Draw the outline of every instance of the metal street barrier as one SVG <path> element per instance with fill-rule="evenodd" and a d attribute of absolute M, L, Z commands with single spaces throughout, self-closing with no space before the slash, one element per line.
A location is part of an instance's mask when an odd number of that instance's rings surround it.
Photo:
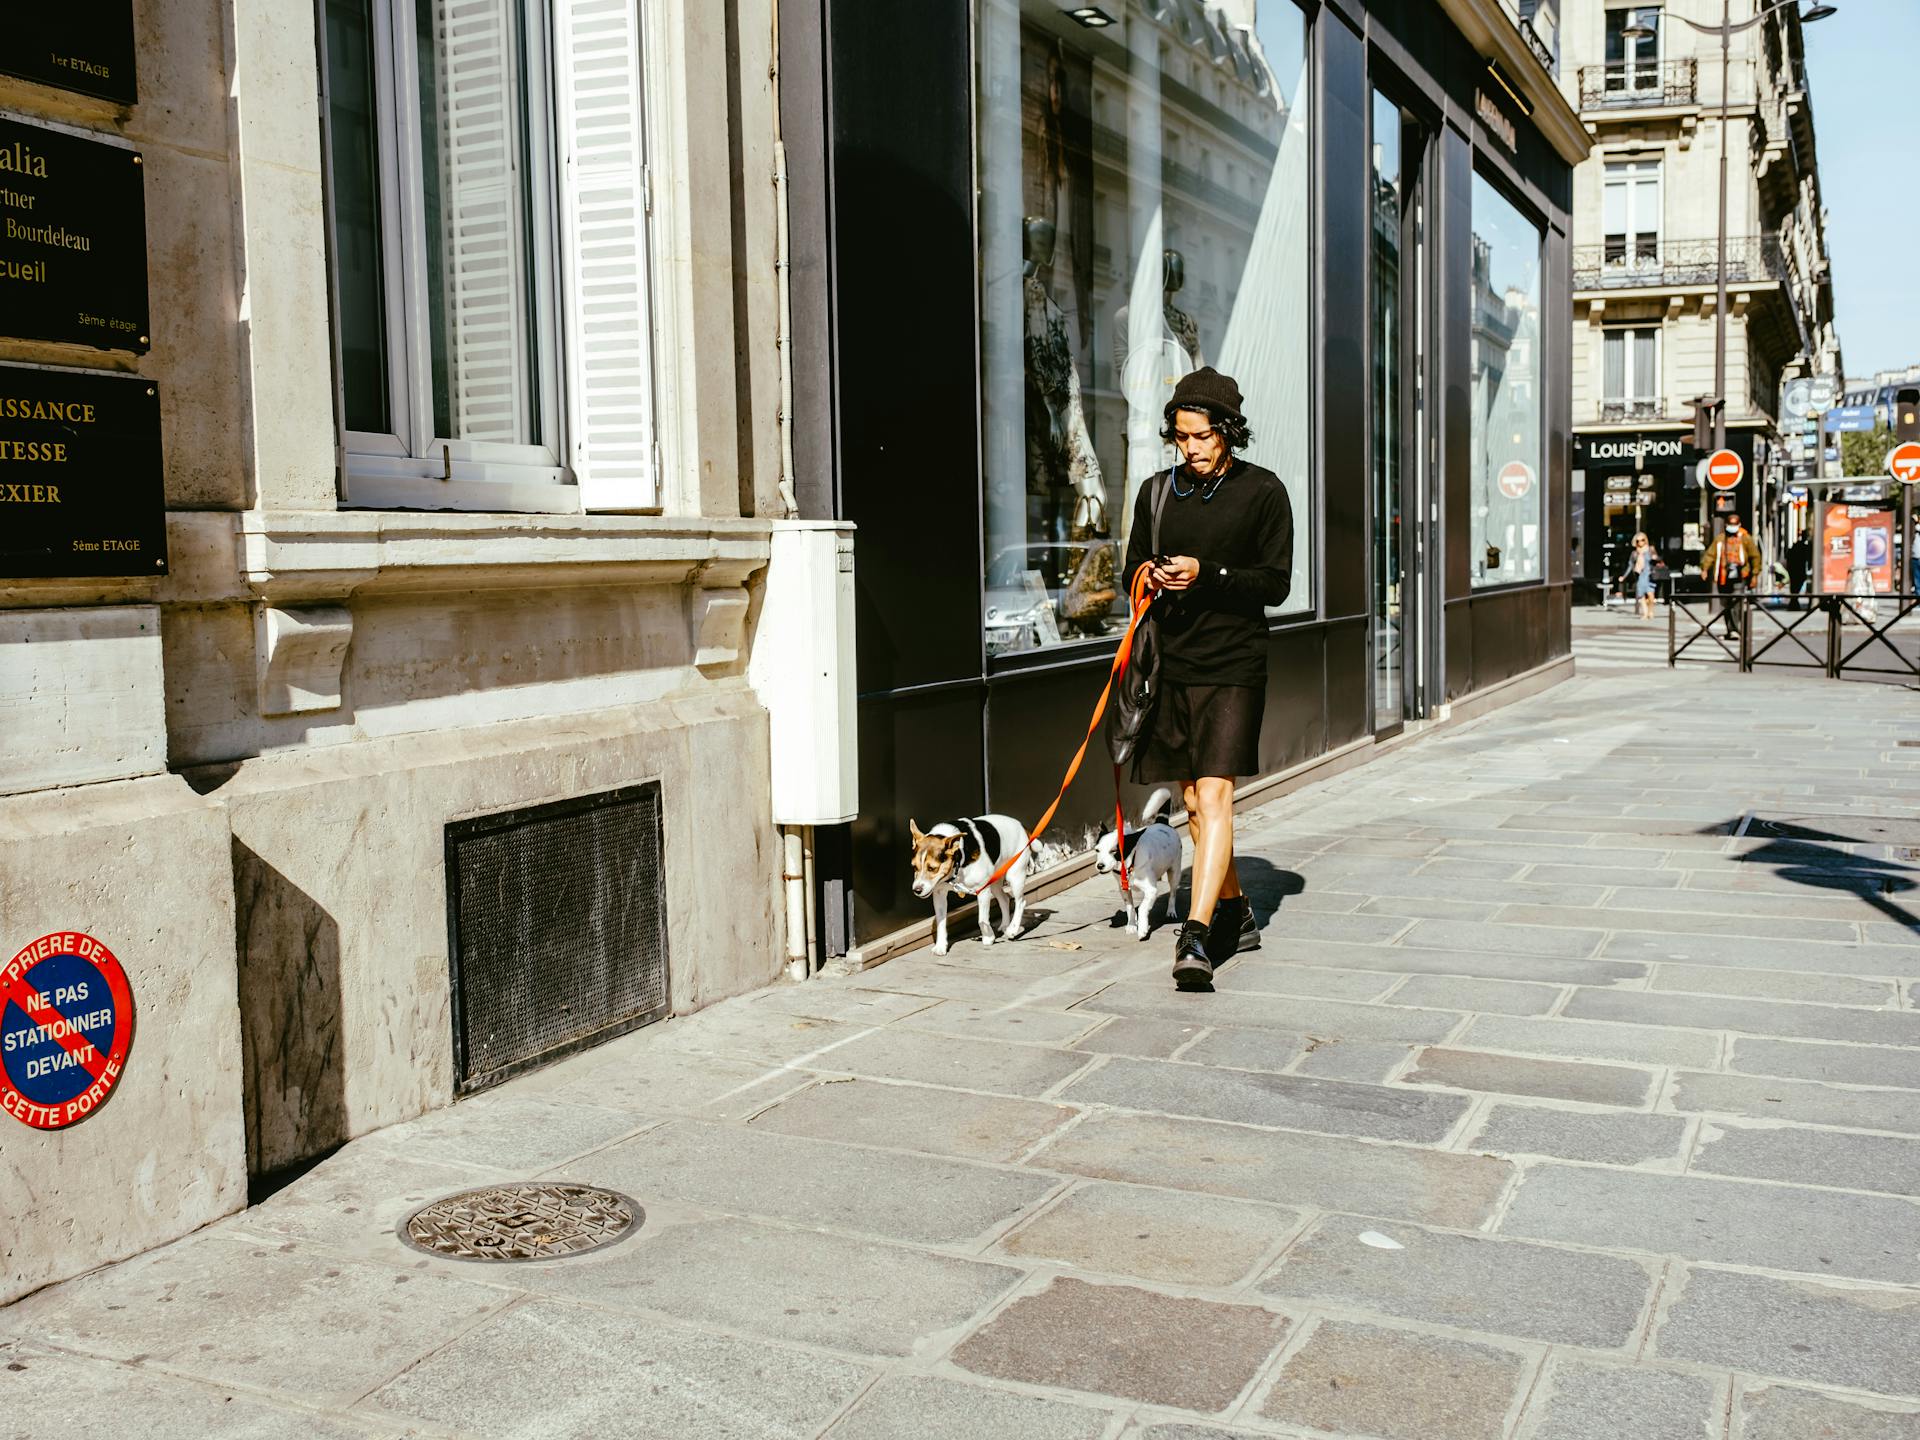
<path fill-rule="evenodd" d="M 1834 607 L 1829 626 L 1830 677 L 1839 678 L 1848 667 L 1865 674 L 1898 675 L 1920 679 L 1920 660 L 1907 654 L 1889 633 L 1897 623 L 1920 610 L 1920 594 L 1894 593 L 1871 596 L 1846 595 L 1831 597 Z M 1855 619 L 1866 628 L 1866 637 L 1847 650 L 1845 624 Z M 1876 645 L 1895 658 L 1897 666 L 1866 664 L 1857 658 L 1870 651 L 1880 660 Z M 1894 612 L 1882 622 L 1880 617 L 1888 608 Z"/>
<path fill-rule="evenodd" d="M 1711 641 L 1721 654 L 1706 653 L 1692 658 L 1712 662 L 1723 659 L 1732 662 L 1742 671 L 1748 668 L 1744 660 L 1744 646 L 1737 637 L 1723 636 L 1724 612 L 1730 603 L 1737 605 L 1742 596 L 1725 597 L 1708 593 L 1669 594 L 1667 601 L 1669 621 L 1668 664 L 1670 668 L 1704 639 Z M 1680 626 L 1683 619 L 1687 627 L 1683 640 Z M 1740 632 L 1744 636 L 1745 626 L 1739 625 Z M 1704 611 L 1705 619 L 1695 612 Z"/>
<path fill-rule="evenodd" d="M 1899 592 L 1870 595 L 1832 595 L 1791 597 L 1808 602 L 1808 608 L 1780 604 L 1779 596 L 1698 594 L 1672 595 L 1667 600 L 1669 623 L 1668 665 L 1672 669 L 1683 657 L 1695 663 L 1731 663 L 1740 673 L 1750 673 L 1758 666 L 1816 669 L 1829 679 L 1890 675 L 1920 682 L 1920 623 L 1909 627 L 1901 636 L 1892 632 L 1904 621 L 1920 618 L 1920 594 Z M 1724 633 L 1730 613 L 1734 634 Z"/>
<path fill-rule="evenodd" d="M 1749 672 L 1758 664 L 1818 669 L 1831 677 L 1832 624 L 1830 615 L 1820 603 L 1821 597 L 1806 597 L 1810 603 L 1806 609 L 1788 609 L 1753 602 L 1770 597 L 1747 597 L 1742 623 L 1743 671 Z M 1776 658 L 1764 658 L 1781 647 L 1791 645 Z M 1810 623 L 1818 615 L 1825 623 L 1817 627 Z"/>

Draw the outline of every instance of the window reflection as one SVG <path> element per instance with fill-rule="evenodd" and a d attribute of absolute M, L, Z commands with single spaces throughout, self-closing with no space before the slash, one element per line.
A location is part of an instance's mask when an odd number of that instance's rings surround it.
<path fill-rule="evenodd" d="M 1538 579 L 1542 577 L 1542 414 L 1540 304 L 1541 231 L 1477 172 L 1472 191 L 1472 328 L 1473 370 L 1471 512 L 1472 576 L 1475 587 Z"/>
<path fill-rule="evenodd" d="M 995 654 L 1110 636 L 1125 627 L 1126 599 L 1117 573 L 1138 488 L 1175 459 L 1159 436 L 1164 405 L 1182 374 L 1207 363 L 1237 377 L 1256 439 L 1246 454 L 1286 482 L 1304 536 L 1310 524 L 1307 93 L 1305 17 L 1293 0 L 1134 0 L 1102 6 L 1114 23 L 1090 30 L 1049 0 L 983 0 L 980 9 L 980 132 L 986 512 L 986 645 Z M 1299 544 L 1289 609 L 1311 609 L 1310 543 Z"/>

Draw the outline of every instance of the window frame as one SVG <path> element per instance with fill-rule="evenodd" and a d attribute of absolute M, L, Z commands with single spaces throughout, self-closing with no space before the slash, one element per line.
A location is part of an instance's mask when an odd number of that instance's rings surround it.
<path fill-rule="evenodd" d="M 1629 95 L 1659 88 L 1665 35 L 1665 0 L 1631 0 L 1623 4 L 1608 4 L 1604 10 L 1602 52 L 1605 58 L 1608 41 L 1613 38 L 1615 17 L 1639 18 L 1651 14 L 1652 37 L 1641 40 L 1628 41 L 1621 37 L 1621 60 L 1606 60 L 1603 82 L 1608 93 Z M 1619 67 L 1619 85 L 1614 85 L 1616 63 Z"/>
<path fill-rule="evenodd" d="M 1603 263 L 1608 270 L 1617 266 L 1629 273 L 1644 270 L 1658 273 L 1662 266 L 1660 251 L 1665 239 L 1664 222 L 1665 185 L 1664 160 L 1660 155 L 1606 160 L 1602 173 L 1601 217 L 1602 223 Z M 1636 201 L 1649 175 L 1652 182 L 1653 225 L 1651 231 L 1637 228 L 1639 206 Z M 1622 212 L 1625 229 L 1618 232 L 1608 229 L 1606 224 L 1608 193 L 1615 189 L 1623 192 Z M 1654 249 L 1650 257 L 1639 254 L 1640 236 L 1651 234 Z M 1610 254 L 1616 234 L 1620 237 L 1621 257 L 1616 261 Z"/>
<path fill-rule="evenodd" d="M 1631 405 L 1648 401 L 1657 402 L 1662 400 L 1661 388 L 1663 363 L 1662 325 L 1639 322 L 1605 326 L 1602 333 L 1601 376 L 1601 405 Z M 1640 335 L 1652 335 L 1652 378 L 1644 393 L 1636 393 L 1637 369 L 1634 356 L 1638 348 L 1634 342 Z M 1624 394 L 1607 395 L 1606 372 L 1606 346 L 1616 338 L 1622 347 L 1622 369 Z"/>
<path fill-rule="evenodd" d="M 1486 518 L 1477 513 L 1486 491 L 1475 496 L 1473 468 L 1479 458 L 1470 451 L 1468 479 L 1468 599 L 1549 583 L 1548 561 L 1554 538 L 1548 533 L 1551 519 L 1546 492 L 1549 417 L 1546 397 L 1545 378 L 1554 340 L 1544 319 L 1547 302 L 1549 225 L 1546 218 L 1498 165 L 1485 164 L 1478 154 L 1470 172 L 1472 179 L 1483 183 L 1538 235 L 1536 282 L 1542 315 L 1535 346 L 1538 422 L 1534 493 L 1538 515 L 1540 574 L 1485 582 L 1479 569 L 1487 538 Z M 1468 382 L 1470 432 L 1479 419 L 1473 393 L 1472 335 L 1470 326 Z M 1470 181 L 1468 195 L 1469 234 L 1473 233 L 1473 188 Z M 1479 528 L 1479 551 L 1474 546 L 1476 523 Z M 1486 476 L 1489 487 L 1494 483 L 1492 475 Z"/>
<path fill-rule="evenodd" d="M 1307 412 L 1301 442 L 1306 449 L 1304 494 L 1294 513 L 1296 556 L 1305 545 L 1306 604 L 1293 594 L 1286 608 L 1265 614 L 1269 634 L 1325 622 L 1324 478 L 1321 468 L 1321 415 L 1324 380 L 1319 358 L 1323 322 L 1316 282 L 1321 254 L 1319 229 L 1321 159 L 1318 142 L 1322 83 L 1316 50 L 1320 7 L 1312 0 L 1287 0 L 1300 23 L 1306 105 L 1306 294 Z M 978 58 L 982 7 L 975 3 L 972 20 L 975 53 L 970 66 L 971 132 L 975 199 L 973 223 L 977 373 L 982 403 L 977 408 L 979 454 L 987 454 L 986 348 L 982 331 L 987 310 L 988 258 L 979 198 L 985 179 L 980 110 L 987 97 Z M 982 676 L 988 677 L 1075 668 L 1110 662 L 1120 643 L 1120 635 L 1090 637 L 1001 652 L 988 652 L 984 624 L 981 637 Z M 990 588 L 987 583 L 989 562 L 1010 547 L 994 544 L 984 484 L 977 498 L 981 552 L 977 580 L 983 620 Z M 1170 62 L 1177 51 L 1161 38 L 1155 72 L 1197 91 L 1200 63 L 1186 55 L 1192 74 L 1177 76 Z M 1177 123 L 1161 129 L 1162 159 L 1179 163 L 1175 149 L 1188 138 Z M 1124 122 L 1138 123 L 1141 115 L 1126 93 L 1118 97 Z M 1123 204 L 1131 229 L 1140 229 L 1139 208 L 1130 192 Z M 1073 543 L 1029 540 L 1028 545 Z M 1008 0 L 1017 15 L 1020 0 Z"/>
<path fill-rule="evenodd" d="M 510 0 L 521 53 L 518 75 L 526 153 L 522 191 L 529 211 L 526 285 L 516 285 L 516 302 L 528 310 L 537 360 L 528 395 L 541 440 L 534 443 L 464 440 L 433 433 L 432 349 L 417 26 L 410 23 L 417 0 L 365 0 L 369 17 L 388 412 L 394 427 L 382 432 L 350 429 L 345 416 L 338 271 L 332 260 L 336 232 L 331 69 L 326 49 L 325 0 L 320 0 L 322 159 L 327 188 L 328 277 L 333 325 L 339 504 L 344 508 L 418 508 L 575 514 L 582 510 L 581 491 L 566 460 L 568 427 L 567 356 L 560 243 L 563 205 L 555 70 L 555 0 Z"/>

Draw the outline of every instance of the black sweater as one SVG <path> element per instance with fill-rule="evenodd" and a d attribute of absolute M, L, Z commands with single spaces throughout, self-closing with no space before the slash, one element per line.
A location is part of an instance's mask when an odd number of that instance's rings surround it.
<path fill-rule="evenodd" d="M 1279 478 L 1265 468 L 1237 460 L 1209 501 L 1206 486 L 1183 470 L 1176 476 L 1178 493 L 1169 491 L 1162 514 L 1159 550 L 1167 556 L 1190 555 L 1199 561 L 1200 572 L 1188 591 L 1164 593 L 1153 603 L 1162 653 L 1162 675 L 1178 683 L 1265 686 L 1268 624 L 1265 609 L 1283 603 L 1290 591 L 1294 536 L 1291 502 Z M 1165 472 L 1143 481 L 1136 499 L 1125 565 L 1128 581 L 1151 557 L 1151 503 Z"/>

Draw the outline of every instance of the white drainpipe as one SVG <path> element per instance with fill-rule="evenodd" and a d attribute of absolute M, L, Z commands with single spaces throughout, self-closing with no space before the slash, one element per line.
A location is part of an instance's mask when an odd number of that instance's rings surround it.
<path fill-rule="evenodd" d="M 803 850 L 805 944 L 805 961 L 809 977 L 819 974 L 821 969 L 817 937 L 814 827 L 808 824 L 803 831 Z"/>
<path fill-rule="evenodd" d="M 809 864 L 801 826 L 786 826 L 782 828 L 783 852 L 782 878 L 785 901 L 787 970 L 790 980 L 801 981 L 809 978 L 812 968 L 810 956 L 812 926 L 808 923 L 810 904 Z"/>
<path fill-rule="evenodd" d="M 800 513 L 795 489 L 792 432 L 793 395 L 791 345 L 790 243 L 786 155 L 780 129 L 780 89 L 779 4 L 773 4 L 772 62 L 770 72 L 775 136 L 773 177 L 776 211 L 776 273 L 778 298 L 775 342 L 780 360 L 780 401 L 778 419 L 780 442 L 780 472 L 778 487 L 787 519 L 797 518 Z"/>

